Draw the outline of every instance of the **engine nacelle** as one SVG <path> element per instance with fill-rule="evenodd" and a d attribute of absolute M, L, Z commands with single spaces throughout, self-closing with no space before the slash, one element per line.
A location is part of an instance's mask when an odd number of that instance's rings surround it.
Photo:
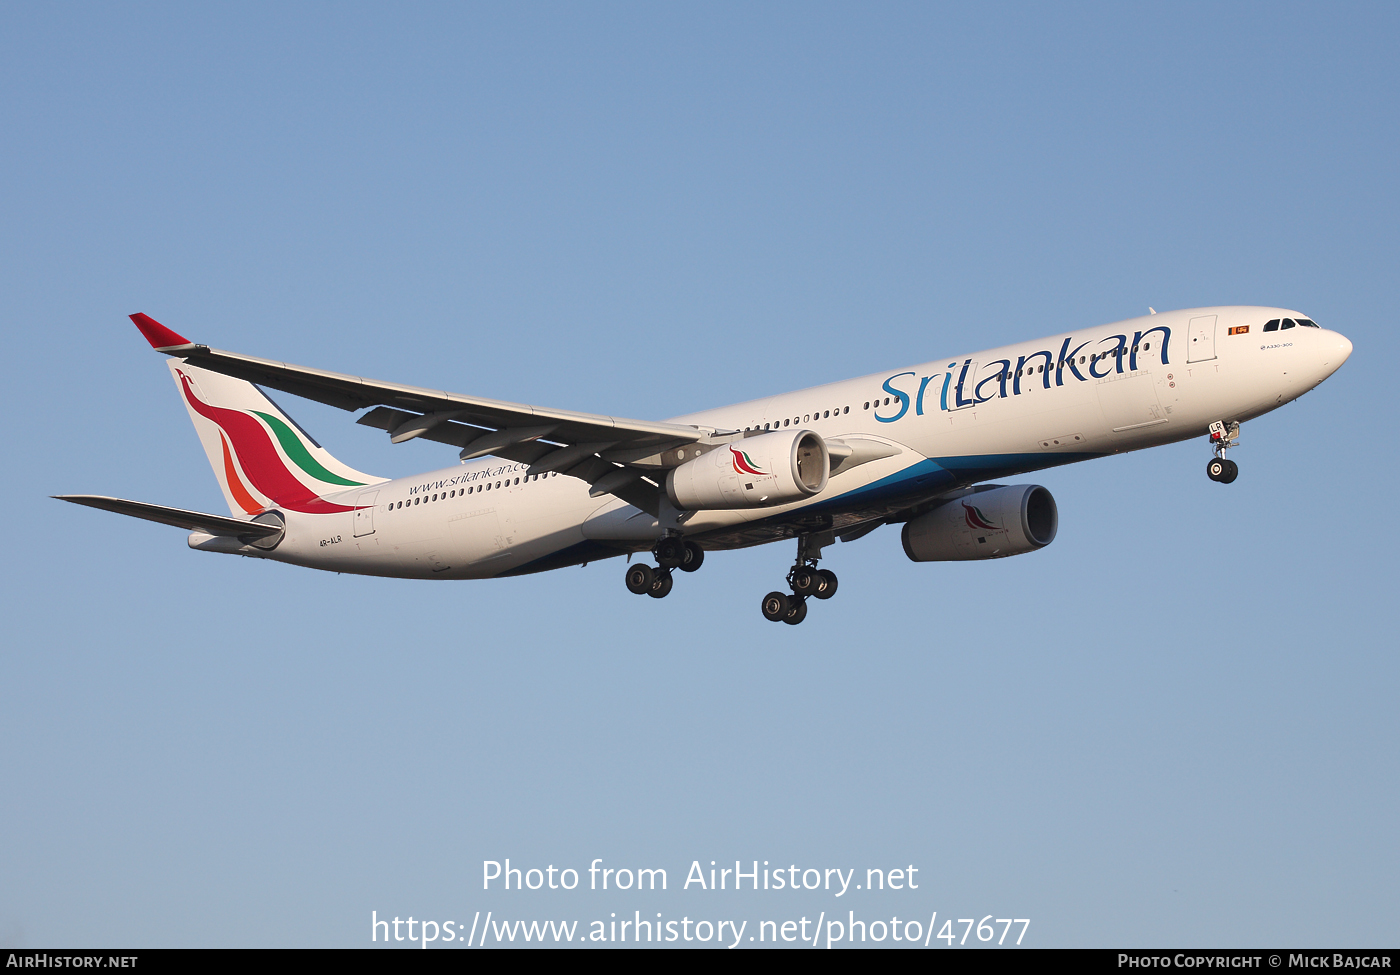
<path fill-rule="evenodd" d="M 903 546 L 909 558 L 916 562 L 989 559 L 1021 554 L 1042 548 L 1054 540 L 1058 525 L 1057 507 L 1050 492 L 1040 485 L 1011 485 L 972 493 L 951 501 L 906 523 L 902 534 Z"/>
<path fill-rule="evenodd" d="M 829 477 L 830 459 L 824 440 L 810 429 L 768 433 L 725 444 L 681 465 L 669 472 L 665 484 L 671 503 L 680 510 L 754 508 L 795 502 L 817 494 L 825 488 Z"/>

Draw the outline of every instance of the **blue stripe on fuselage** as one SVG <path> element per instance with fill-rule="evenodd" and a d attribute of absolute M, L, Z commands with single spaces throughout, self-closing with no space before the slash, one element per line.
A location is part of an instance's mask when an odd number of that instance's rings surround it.
<path fill-rule="evenodd" d="M 959 456 L 925 459 L 890 475 L 822 502 L 800 509 L 800 513 L 827 513 L 885 503 L 909 496 L 935 495 L 961 486 L 1095 458 L 1098 454 L 1081 452 L 1067 453 L 1025 453 Z"/>

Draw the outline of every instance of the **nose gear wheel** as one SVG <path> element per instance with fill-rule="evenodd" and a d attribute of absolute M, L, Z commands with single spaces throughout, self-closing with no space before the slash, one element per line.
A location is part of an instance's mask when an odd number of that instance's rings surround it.
<path fill-rule="evenodd" d="M 1236 463 L 1225 458 L 1227 450 L 1238 445 L 1239 441 L 1240 425 L 1237 421 L 1213 421 L 1209 428 L 1209 438 L 1216 456 L 1207 465 L 1207 475 L 1211 480 L 1221 483 L 1230 484 L 1237 478 L 1239 470 Z"/>
<path fill-rule="evenodd" d="M 1221 458 L 1211 459 L 1206 469 L 1208 476 L 1211 480 L 1227 484 L 1232 482 L 1238 477 L 1238 465 L 1233 461 Z"/>

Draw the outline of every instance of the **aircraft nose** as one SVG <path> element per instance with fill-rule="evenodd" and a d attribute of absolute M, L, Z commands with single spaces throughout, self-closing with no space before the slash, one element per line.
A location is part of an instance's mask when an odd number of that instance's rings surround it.
<path fill-rule="evenodd" d="M 1319 337 L 1323 339 L 1320 352 L 1322 374 L 1323 378 L 1332 375 L 1347 360 L 1353 349 L 1351 341 L 1339 333 L 1328 330 L 1324 335 Z"/>

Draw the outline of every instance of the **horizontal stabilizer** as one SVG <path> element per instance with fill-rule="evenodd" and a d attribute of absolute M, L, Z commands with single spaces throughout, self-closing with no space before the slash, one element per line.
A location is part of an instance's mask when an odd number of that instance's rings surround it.
<path fill-rule="evenodd" d="M 240 520 L 232 517 L 208 514 L 152 504 L 103 496 L 79 495 L 53 496 L 54 498 L 193 531 L 201 531 L 209 535 L 248 538 L 263 538 L 279 534 L 285 529 L 281 523 L 260 523 Z"/>

